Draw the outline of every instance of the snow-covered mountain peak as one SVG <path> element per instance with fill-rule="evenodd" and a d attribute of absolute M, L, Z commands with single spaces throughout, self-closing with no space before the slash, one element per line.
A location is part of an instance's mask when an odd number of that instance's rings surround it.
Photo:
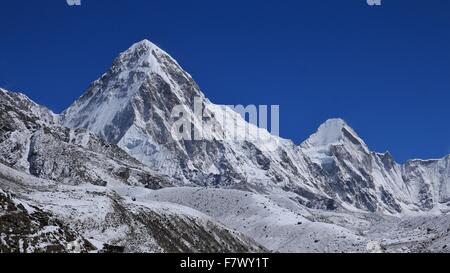
<path fill-rule="evenodd" d="M 160 48 L 153 43 L 147 39 L 144 39 L 140 41 L 131 46 L 130 49 L 133 49 L 139 47 L 145 47 L 151 49 L 156 49 L 161 50 Z"/>
<path fill-rule="evenodd" d="M 338 142 L 342 140 L 343 136 L 343 129 L 348 127 L 344 120 L 340 119 L 329 119 L 324 123 L 320 126 L 316 133 L 311 136 L 309 140 L 312 145 L 317 146 L 321 146 L 333 144 Z"/>
<path fill-rule="evenodd" d="M 151 51 L 156 51 L 161 52 L 167 55 L 169 55 L 167 53 L 163 51 L 163 50 L 153 43 L 146 39 L 143 40 L 135 43 L 126 50 L 120 54 L 120 57 L 123 57 L 130 56 L 130 54 L 137 54 L 140 56 L 145 56 L 143 55 L 153 52 Z"/>
<path fill-rule="evenodd" d="M 159 55 L 165 55 L 172 59 L 169 54 L 155 44 L 150 41 L 146 39 L 143 40 L 139 42 L 137 42 L 131 46 L 125 51 L 120 54 L 121 57 L 129 56 L 132 54 L 136 54 L 140 56 L 144 56 L 148 57 L 149 52 L 150 53 L 156 53 Z"/>
<path fill-rule="evenodd" d="M 154 132 L 161 129 L 161 126 L 168 127 L 167 119 L 173 108 L 178 105 L 191 105 L 194 97 L 205 98 L 189 74 L 184 71 L 176 61 L 165 52 L 147 39 L 133 45 L 116 58 L 111 68 L 99 79 L 93 82 L 85 94 L 63 113 L 61 120 L 64 125 L 71 128 L 86 128 L 107 140 L 113 143 L 118 143 L 128 131 L 133 131 L 132 135 L 141 134 L 145 141 L 149 139 L 147 126 L 149 122 L 156 127 Z"/>
<path fill-rule="evenodd" d="M 163 65 L 162 58 L 169 58 L 174 61 L 167 53 L 154 44 L 147 40 L 144 40 L 137 43 L 133 44 L 130 48 L 125 51 L 121 53 L 114 63 L 114 67 L 118 68 L 122 66 L 123 70 L 140 70 L 148 72 L 159 72 L 160 66 Z"/>
<path fill-rule="evenodd" d="M 338 118 L 328 120 L 320 126 L 316 133 L 315 133 L 307 140 L 302 144 L 302 147 L 307 148 L 329 147 L 333 145 L 348 143 L 349 142 L 355 145 L 360 146 L 367 148 L 364 142 L 350 126 L 342 119 Z"/>

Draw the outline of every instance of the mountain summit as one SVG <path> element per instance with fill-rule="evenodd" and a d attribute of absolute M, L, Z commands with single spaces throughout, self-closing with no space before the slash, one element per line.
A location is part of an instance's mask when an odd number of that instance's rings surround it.
<path fill-rule="evenodd" d="M 144 40 L 135 44 L 117 57 L 111 68 L 99 79 L 93 82 L 86 93 L 62 114 L 62 123 L 69 127 L 81 127 L 86 128 L 100 135 L 112 143 L 118 143 L 124 136 L 128 130 L 137 130 L 146 125 L 136 123 L 147 118 L 138 116 L 146 105 L 157 111 L 167 112 L 169 107 L 179 104 L 190 104 L 192 97 L 202 95 L 194 85 L 189 85 L 193 81 L 169 55 L 148 40 Z M 163 106 L 159 101 L 167 102 Z"/>
<path fill-rule="evenodd" d="M 320 126 L 317 132 L 310 137 L 307 141 L 310 146 L 316 146 L 314 147 L 323 146 L 327 146 L 341 142 L 347 139 L 357 145 L 365 145 L 364 143 L 353 130 L 344 120 L 339 118 L 330 119 Z"/>

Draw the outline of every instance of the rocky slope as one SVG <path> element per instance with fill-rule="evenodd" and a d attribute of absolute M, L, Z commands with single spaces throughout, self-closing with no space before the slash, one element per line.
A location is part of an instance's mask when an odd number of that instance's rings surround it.
<path fill-rule="evenodd" d="M 153 252 L 174 253 L 183 252 L 259 252 L 267 250 L 239 232 L 229 229 L 212 218 L 195 210 L 180 205 L 158 202 L 139 202 L 134 199 L 120 196 L 115 190 L 107 187 L 84 184 L 75 186 L 62 184 L 58 182 L 34 177 L 0 164 L 0 239 L 0 252 Z M 137 188 L 124 184 L 118 184 L 124 187 Z M 143 187 L 138 187 L 143 190 L 150 190 Z"/>
<path fill-rule="evenodd" d="M 34 253 L 39 252 L 52 253 L 69 252 L 73 249 L 68 248 L 70 243 L 76 243 L 80 247 L 75 251 L 80 252 L 88 252 L 96 248 L 74 231 L 69 228 L 51 214 L 17 199 L 11 194 L 0 189 L 0 253 L 15 253 L 19 252 L 26 253 Z"/>
<path fill-rule="evenodd" d="M 0 156 L 0 162 L 6 165 L 25 172 L 35 176 L 74 185 L 84 183 L 90 183 L 98 185 L 105 185 L 109 182 L 118 182 L 155 188 L 171 185 L 170 178 L 158 175 L 116 146 L 108 143 L 85 130 L 81 129 L 72 130 L 61 126 L 57 123 L 58 117 L 44 107 L 38 106 L 24 95 L 5 91 L 0 89 L 0 148 L 2 152 Z"/>

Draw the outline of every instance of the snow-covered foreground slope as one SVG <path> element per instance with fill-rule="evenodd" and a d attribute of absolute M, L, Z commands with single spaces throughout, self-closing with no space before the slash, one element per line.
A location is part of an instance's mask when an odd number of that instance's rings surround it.
<path fill-rule="evenodd" d="M 84 251 L 108 251 L 112 250 L 130 252 L 259 252 L 265 250 L 250 239 L 218 223 L 212 218 L 196 210 L 175 204 L 152 201 L 141 202 L 128 198 L 124 198 L 110 188 L 86 184 L 76 186 L 64 185 L 26 175 L 0 164 L 0 203 L 9 202 L 17 207 L 6 206 L 6 213 L 0 210 L 0 226 L 1 234 L 0 248 L 1 252 L 67 252 L 69 244 L 79 243 Z M 23 222 L 12 226 L 3 223 L 11 223 L 7 220 L 19 221 L 24 218 Z M 14 193 L 15 199 L 6 199 L 6 191 Z M 39 238 L 39 244 L 30 245 L 34 237 Z M 10 213 L 14 209 L 25 215 Z M 50 216 L 53 222 L 47 221 Z M 54 239 L 53 232 L 58 235 Z M 29 233 L 36 233 L 32 237 Z M 144 191 L 148 189 L 138 188 Z"/>
<path fill-rule="evenodd" d="M 315 220 L 313 215 L 303 207 L 282 196 L 266 196 L 235 190 L 178 187 L 146 192 L 136 189 L 122 189 L 121 192 L 142 202 L 159 201 L 174 203 L 190 207 L 208 215 L 229 227 L 242 233 L 253 239 L 268 249 L 279 252 L 340 252 L 344 250 L 351 252 L 365 252 L 367 243 L 364 237 L 358 236 L 353 232 L 339 226 L 321 222 Z"/>
<path fill-rule="evenodd" d="M 284 196 L 276 195 L 261 195 L 235 190 L 203 188 L 180 187 L 157 190 L 142 190 L 138 188 L 120 187 L 113 189 L 123 197 L 134 199 L 141 203 L 152 202 L 166 202 L 170 204 L 178 204 L 195 209 L 215 219 L 230 228 L 240 232 L 251 238 L 268 249 L 277 252 L 310 253 L 369 252 L 447 252 L 450 241 L 450 216 L 446 215 L 426 213 L 399 217 L 379 214 L 343 211 L 338 212 L 334 211 L 312 210 L 298 204 Z"/>
<path fill-rule="evenodd" d="M 29 204 L 16 198 L 10 193 L 0 189 L 0 253 L 21 252 L 33 253 L 38 252 L 56 253 L 61 252 L 70 252 L 68 245 L 72 242 L 77 242 L 79 246 L 78 252 L 85 252 L 93 250 L 94 247 L 73 230 L 69 228 L 52 215 L 35 206 Z"/>

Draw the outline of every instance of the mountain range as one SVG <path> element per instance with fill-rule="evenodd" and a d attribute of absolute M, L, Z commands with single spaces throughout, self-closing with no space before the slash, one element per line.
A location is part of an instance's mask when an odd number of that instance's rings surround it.
<path fill-rule="evenodd" d="M 110 69 L 90 85 L 87 91 L 60 115 L 37 104 L 23 94 L 0 89 L 0 252 L 307 252 L 448 252 L 450 219 L 447 215 L 450 210 L 450 156 L 433 160 L 413 160 L 398 164 L 391 154 L 373 152 L 350 126 L 343 119 L 329 119 L 313 134 L 298 146 L 246 121 L 245 117 L 226 106 L 218 105 L 208 100 L 193 79 L 171 56 L 147 39 L 133 45 L 115 59 Z M 173 119 L 172 108 L 182 105 L 191 121 L 191 130 L 202 133 L 202 140 L 175 139 L 172 132 Z M 204 111 L 200 121 L 192 105 L 199 101 Z M 246 134 L 246 138 L 227 137 L 236 134 Z M 204 128 L 204 122 L 215 126 Z"/>

